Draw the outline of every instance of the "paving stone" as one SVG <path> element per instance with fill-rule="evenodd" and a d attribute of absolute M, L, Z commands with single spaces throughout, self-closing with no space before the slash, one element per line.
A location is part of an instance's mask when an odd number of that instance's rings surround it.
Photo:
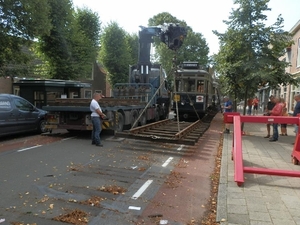
<path fill-rule="evenodd" d="M 247 205 L 240 205 L 228 204 L 227 206 L 227 210 L 228 214 L 232 213 L 233 214 L 248 214 L 248 210 L 246 206 Z"/>
<path fill-rule="evenodd" d="M 250 210 L 249 215 L 250 220 L 255 220 L 267 222 L 271 222 L 271 218 L 268 212 L 257 212 L 251 211 Z"/>
<path fill-rule="evenodd" d="M 292 220 L 279 219 L 275 219 L 273 220 L 272 221 L 273 225 L 296 225 L 296 222 Z"/>
<path fill-rule="evenodd" d="M 218 200 L 218 208 L 217 213 L 227 219 L 220 225 L 300 225 L 300 178 L 261 174 L 252 174 L 250 173 L 244 174 L 245 182 L 239 187 L 234 180 L 234 163 L 231 158 L 232 144 L 232 135 L 225 135 L 223 142 L 222 163 L 220 176 L 222 181 L 219 186 L 223 189 L 219 195 Z M 248 134 L 242 137 L 242 149 L 244 166 L 260 168 L 267 168 L 281 170 L 300 171 L 300 166 L 291 164 L 291 153 L 293 149 L 292 143 L 295 141 L 295 136 L 280 137 L 278 142 L 274 143 L 268 142 L 268 140 L 263 138 L 266 134 L 266 128 L 265 124 L 245 123 L 244 130 Z M 288 133 L 293 134 L 293 126 L 288 127 Z"/>
<path fill-rule="evenodd" d="M 229 213 L 228 216 L 228 225 L 230 224 L 241 225 L 250 225 L 250 221 L 248 213 L 247 215 L 235 214 Z"/>
<path fill-rule="evenodd" d="M 262 221 L 251 220 L 250 223 L 250 225 L 273 225 L 273 223 L 272 222 L 268 222 Z"/>
<path fill-rule="evenodd" d="M 276 210 L 272 209 L 274 210 L 269 210 L 269 214 L 270 214 L 272 220 L 276 219 L 280 219 L 284 218 L 288 220 L 293 220 L 292 216 L 291 216 L 289 211 L 285 210 Z"/>
<path fill-rule="evenodd" d="M 247 204 L 247 206 L 250 213 L 250 211 L 255 212 L 266 212 L 267 214 L 268 210 L 266 206 L 262 204 L 263 205 L 253 204 Z"/>

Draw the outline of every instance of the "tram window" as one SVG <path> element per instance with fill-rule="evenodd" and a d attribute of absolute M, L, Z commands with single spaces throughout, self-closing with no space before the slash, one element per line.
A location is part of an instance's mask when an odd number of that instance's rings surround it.
<path fill-rule="evenodd" d="M 194 79 L 190 79 L 188 80 L 184 80 L 184 90 L 182 90 L 188 92 L 192 92 L 196 91 L 195 88 L 195 81 Z"/>
<path fill-rule="evenodd" d="M 197 84 L 197 92 L 204 92 L 204 81 L 200 80 L 202 81 L 198 81 Z"/>
<path fill-rule="evenodd" d="M 176 91 L 178 92 L 183 91 L 182 88 L 182 82 L 180 80 L 176 80 Z"/>

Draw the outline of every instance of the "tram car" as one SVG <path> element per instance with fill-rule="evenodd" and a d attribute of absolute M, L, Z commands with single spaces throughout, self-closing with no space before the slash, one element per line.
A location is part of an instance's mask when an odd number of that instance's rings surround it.
<path fill-rule="evenodd" d="M 219 103 L 218 84 L 215 80 L 214 75 L 209 69 L 202 66 L 197 62 L 183 62 L 178 68 L 175 75 L 175 84 L 173 95 L 173 100 L 172 109 L 176 116 L 179 115 L 180 120 L 195 120 L 203 118 L 203 116 L 209 112 L 213 111 L 217 111 Z"/>

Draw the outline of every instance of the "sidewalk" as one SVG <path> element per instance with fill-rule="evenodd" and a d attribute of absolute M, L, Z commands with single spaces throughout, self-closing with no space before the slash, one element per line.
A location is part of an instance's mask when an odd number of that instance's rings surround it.
<path fill-rule="evenodd" d="M 245 173 L 245 183 L 240 188 L 234 181 L 234 167 L 231 159 L 232 141 L 232 133 L 228 134 L 224 134 L 222 158 L 217 210 L 217 221 L 222 221 L 221 225 L 300 225 L 300 178 L 293 177 L 275 176 L 259 174 L 253 174 Z M 242 137 L 242 146 L 244 166 L 248 166 L 268 168 L 284 170 L 293 170 L 300 171 L 300 165 L 294 165 L 291 161 L 291 155 L 293 148 L 293 144 L 295 140 L 294 126 L 288 125 L 288 136 L 279 136 L 278 142 L 269 142 L 267 138 L 263 138 L 267 133 L 265 124 L 251 123 L 244 123 L 244 130 L 247 134 Z M 279 127 L 279 135 L 280 133 L 280 125 Z"/>

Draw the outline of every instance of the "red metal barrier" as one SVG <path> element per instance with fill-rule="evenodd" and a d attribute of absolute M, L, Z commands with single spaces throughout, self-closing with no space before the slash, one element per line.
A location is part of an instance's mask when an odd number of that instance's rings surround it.
<path fill-rule="evenodd" d="M 248 167 L 243 167 L 242 144 L 242 139 L 241 124 L 246 122 L 251 123 L 265 123 L 294 124 L 298 124 L 300 127 L 300 114 L 296 117 L 292 117 L 276 116 L 278 117 L 270 116 L 242 116 L 238 113 L 224 113 L 224 123 L 233 123 L 233 131 L 234 131 L 232 147 L 232 158 L 234 161 L 234 179 L 238 186 L 241 186 L 244 182 L 244 173 L 249 173 L 271 175 L 283 176 L 296 177 L 300 177 L 300 171 L 279 170 L 266 168 Z M 295 142 L 292 154 L 292 161 L 295 165 L 299 163 L 300 159 L 300 136 L 299 131 L 295 138 Z"/>
<path fill-rule="evenodd" d="M 244 182 L 243 160 L 242 151 L 242 142 L 241 123 L 241 116 L 239 115 L 237 115 L 233 117 L 233 130 L 234 134 L 233 143 L 232 154 L 232 158 L 234 161 L 234 171 L 235 171 L 234 175 L 234 179 L 238 186 L 242 185 Z"/>

